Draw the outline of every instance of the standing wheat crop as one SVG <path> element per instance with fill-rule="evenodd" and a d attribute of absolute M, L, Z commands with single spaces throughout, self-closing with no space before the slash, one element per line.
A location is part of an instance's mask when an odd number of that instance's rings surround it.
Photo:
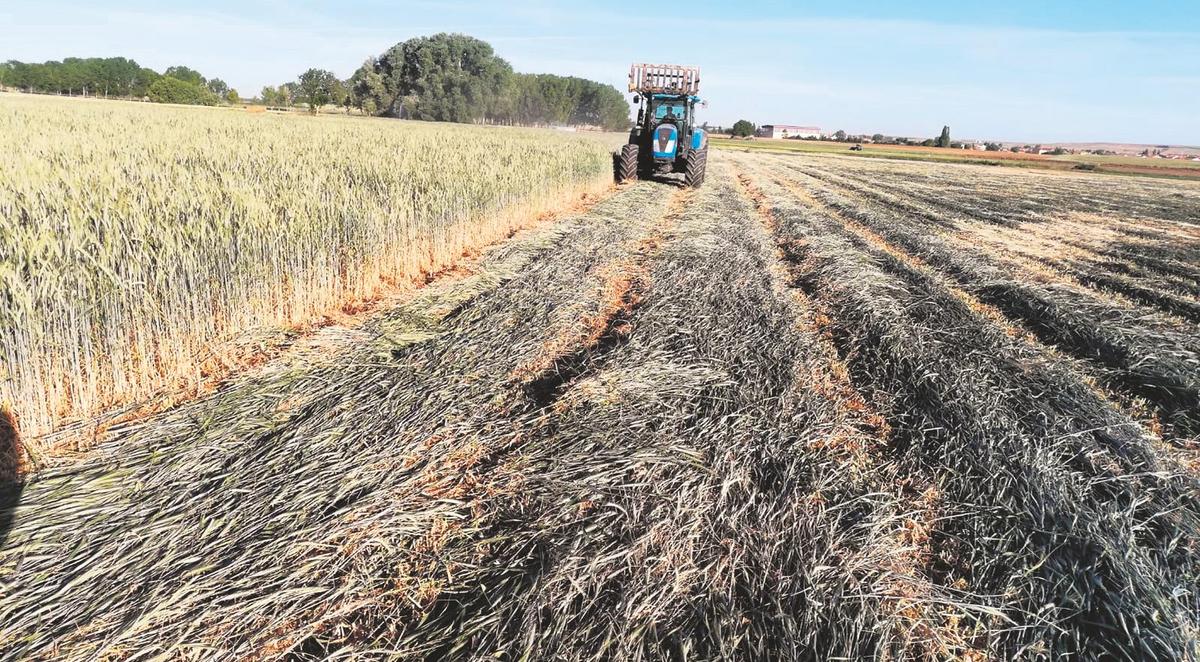
<path fill-rule="evenodd" d="M 603 140 L 530 131 L 347 118 L 253 115 L 224 110 L 149 107 L 135 104 L 4 96 L 0 105 L 0 297 L 0 403 L 11 403 L 27 440 L 63 423 L 198 377 L 198 359 L 210 344 L 254 325 L 291 325 L 373 292 L 383 284 L 416 279 L 445 266 L 470 249 L 497 240 L 540 211 L 608 184 L 608 149 Z"/>

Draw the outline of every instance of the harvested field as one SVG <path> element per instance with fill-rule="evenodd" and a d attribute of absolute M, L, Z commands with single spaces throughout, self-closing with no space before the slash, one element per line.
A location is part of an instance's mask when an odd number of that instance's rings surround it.
<path fill-rule="evenodd" d="M 350 330 L 327 329 L 327 342 L 302 355 L 282 356 L 213 394 L 163 413 L 113 426 L 101 445 L 69 465 L 37 471 L 0 512 L 0 612 L 0 649 L 11 659 L 967 659 L 1193 659 L 1200 655 L 1200 319 L 1200 187 L 1188 183 L 830 157 L 713 152 L 706 187 L 688 191 L 667 180 L 626 185 L 584 211 L 521 232 Z"/>

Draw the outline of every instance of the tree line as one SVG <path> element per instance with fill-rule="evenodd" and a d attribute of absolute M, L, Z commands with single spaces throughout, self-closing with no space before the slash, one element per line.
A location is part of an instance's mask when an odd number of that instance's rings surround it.
<path fill-rule="evenodd" d="M 518 73 L 485 42 L 465 35 L 443 33 L 400 42 L 379 56 L 370 58 L 345 81 L 326 69 L 309 69 L 292 82 L 262 88 L 259 100 L 268 106 L 287 107 L 302 103 L 314 111 L 331 103 L 369 115 L 436 121 L 526 125 L 589 125 L 617 131 L 628 128 L 630 108 L 624 96 L 614 87 L 577 77 Z M 41 63 L 6 62 L 0 65 L 0 85 L 40 93 L 149 99 L 156 102 L 211 105 L 224 101 L 237 103 L 240 97 L 219 78 L 208 78 L 186 66 L 170 67 L 161 74 L 128 58 L 69 58 Z"/>
<path fill-rule="evenodd" d="M 568 124 L 597 126 L 612 130 L 628 129 L 630 108 L 627 101 L 617 88 L 581 78 L 514 72 L 510 64 L 496 54 L 488 43 L 465 35 L 444 33 L 400 42 L 377 57 L 370 57 L 348 80 L 339 80 L 332 72 L 314 68 L 303 73 L 296 81 L 263 88 L 260 98 L 268 105 L 286 107 L 299 102 L 314 110 L 331 103 L 369 115 L 435 121 L 528 125 Z"/>
<path fill-rule="evenodd" d="M 219 78 L 209 79 L 187 66 L 171 66 L 161 74 L 152 69 L 140 66 L 136 61 L 122 57 L 106 58 L 66 58 L 61 61 L 49 61 L 41 63 L 28 63 L 12 60 L 0 64 L 0 85 L 38 93 L 107 97 L 144 98 L 159 102 L 213 105 L 223 100 L 236 101 L 238 93 Z"/>

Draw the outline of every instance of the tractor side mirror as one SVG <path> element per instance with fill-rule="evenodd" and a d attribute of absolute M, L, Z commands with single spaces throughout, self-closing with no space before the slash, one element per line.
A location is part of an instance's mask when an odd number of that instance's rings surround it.
<path fill-rule="evenodd" d="M 632 102 L 636 105 L 640 104 L 640 96 L 638 95 L 633 95 L 632 98 Z"/>

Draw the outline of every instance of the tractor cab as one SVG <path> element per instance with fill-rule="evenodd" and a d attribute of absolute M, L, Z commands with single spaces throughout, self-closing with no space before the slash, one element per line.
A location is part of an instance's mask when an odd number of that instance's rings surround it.
<path fill-rule="evenodd" d="M 618 182 L 633 180 L 657 173 L 684 173 L 685 186 L 696 187 L 702 183 L 707 159 L 707 139 L 704 131 L 695 127 L 695 107 L 703 103 L 697 95 L 699 91 L 699 68 L 686 66 L 634 64 L 630 72 L 630 91 L 636 93 L 632 101 L 639 106 L 636 122 L 622 151 L 614 157 L 615 176 Z"/>
<path fill-rule="evenodd" d="M 675 97 L 668 95 L 654 95 L 658 97 L 651 100 L 654 119 L 657 123 L 667 122 L 688 124 L 689 114 L 688 99 L 681 97 Z"/>

